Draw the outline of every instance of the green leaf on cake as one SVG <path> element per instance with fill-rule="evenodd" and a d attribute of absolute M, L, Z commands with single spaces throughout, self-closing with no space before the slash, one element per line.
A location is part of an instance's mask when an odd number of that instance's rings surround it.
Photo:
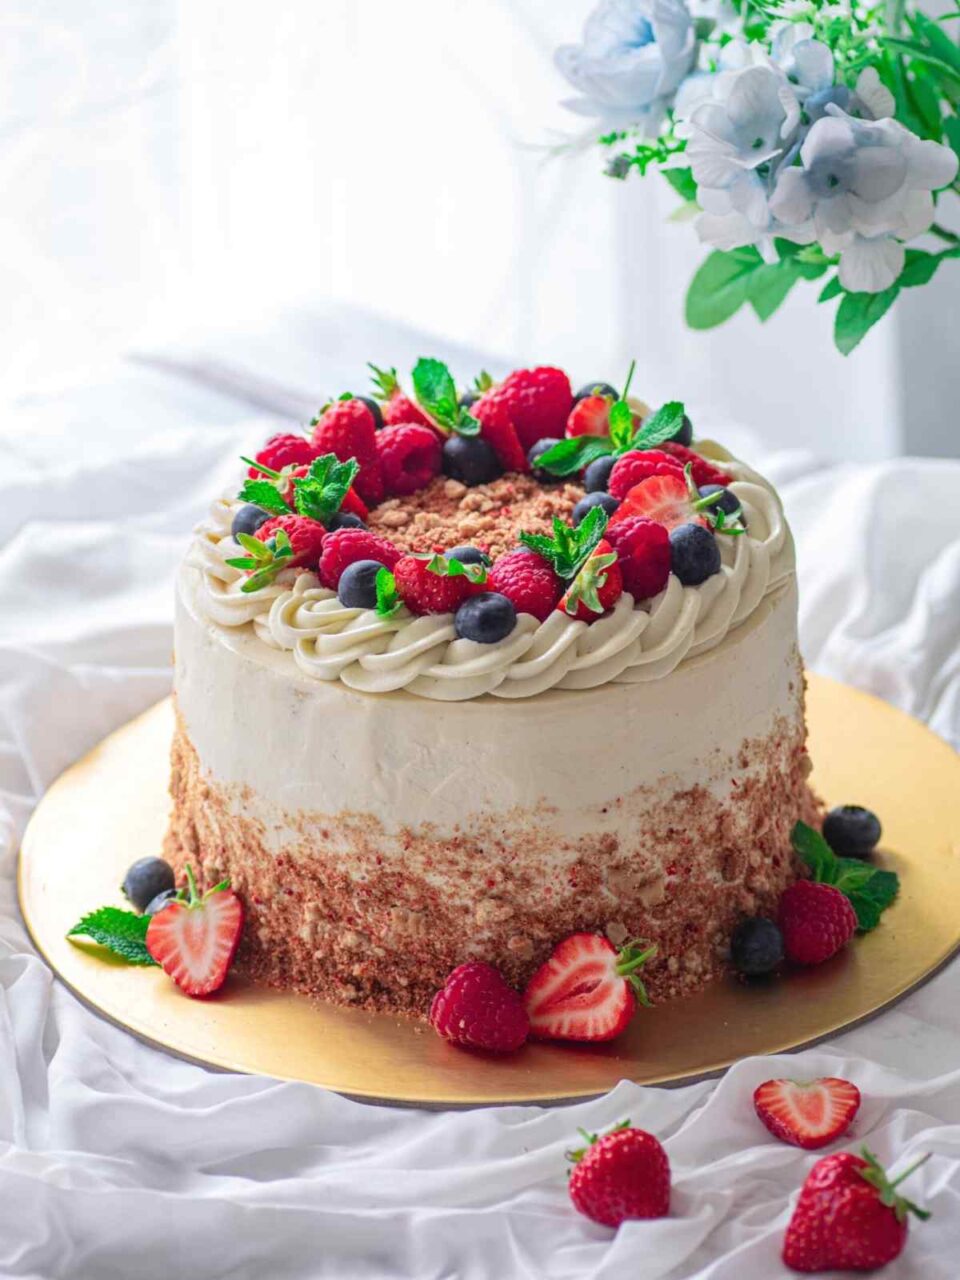
<path fill-rule="evenodd" d="M 356 460 L 352 458 L 343 463 L 332 453 L 317 458 L 311 463 L 306 476 L 294 480 L 294 502 L 297 513 L 325 524 L 340 508 L 360 469 Z"/>
<path fill-rule="evenodd" d="M 417 401 L 441 428 L 466 436 L 477 436 L 480 431 L 480 422 L 465 409 L 460 406 L 453 377 L 444 362 L 430 358 L 419 358 L 412 372 L 412 381 Z"/>
<path fill-rule="evenodd" d="M 156 962 L 146 949 L 146 935 L 151 917 L 109 906 L 94 911 L 83 917 L 69 932 L 67 937 L 86 937 L 115 953 L 130 964 L 155 967 Z"/>
<path fill-rule="evenodd" d="M 556 516 L 553 521 L 554 537 L 524 533 L 518 535 L 521 543 L 548 561 L 560 578 L 566 581 L 574 579 L 602 539 L 609 519 L 608 513 L 598 506 L 591 509 L 580 525 L 575 528 L 565 524 Z"/>
<path fill-rule="evenodd" d="M 241 501 L 253 504 L 276 514 L 290 514 L 291 508 L 271 480 L 247 478 L 238 496 Z"/>
<path fill-rule="evenodd" d="M 455 558 L 448 558 L 438 553 L 416 553 L 413 558 L 425 561 L 427 570 L 437 576 L 448 577 L 464 576 L 475 585 L 481 585 L 487 582 L 487 566 L 481 563 L 467 563 Z"/>
<path fill-rule="evenodd" d="M 671 401 L 662 406 L 641 423 L 628 446 L 630 450 L 645 450 L 653 448 L 671 439 L 682 429 L 686 406 L 680 401 Z"/>
<path fill-rule="evenodd" d="M 859 859 L 837 857 L 821 834 L 803 822 L 798 822 L 793 829 L 791 839 L 794 849 L 808 867 L 813 881 L 834 886 L 847 896 L 856 914 L 859 932 L 869 932 L 878 925 L 883 911 L 893 903 L 899 891 L 899 878 L 895 872 L 881 869 Z"/>
<path fill-rule="evenodd" d="M 615 451 L 610 438 L 593 436 L 579 436 L 561 440 L 536 459 L 536 467 L 547 471 L 554 475 L 563 476 L 575 474 L 600 457 L 609 455 Z"/>
<path fill-rule="evenodd" d="M 282 527 L 266 542 L 247 534 L 237 534 L 237 540 L 248 556 L 227 559 L 226 564 L 250 574 L 240 589 L 244 593 L 249 594 L 271 583 L 292 558 L 293 551 L 289 536 Z"/>
<path fill-rule="evenodd" d="M 402 606 L 402 601 L 397 590 L 394 574 L 387 567 L 382 567 L 378 572 L 375 579 L 376 599 L 375 611 L 379 617 L 386 619 L 392 617 Z"/>

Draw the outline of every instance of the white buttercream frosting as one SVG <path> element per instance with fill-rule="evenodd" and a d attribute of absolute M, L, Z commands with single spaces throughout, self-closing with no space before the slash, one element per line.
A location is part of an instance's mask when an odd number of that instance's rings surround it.
<path fill-rule="evenodd" d="M 664 590 L 652 599 L 637 602 L 625 592 L 607 615 L 588 625 L 557 610 L 543 622 L 522 613 L 512 634 L 496 644 L 484 645 L 456 637 L 451 614 L 415 617 L 403 608 L 388 620 L 371 611 L 345 607 L 312 573 L 286 569 L 272 583 L 251 594 L 242 592 L 245 575 L 225 562 L 243 553 L 229 533 L 237 503 L 221 499 L 195 534 L 187 562 L 200 576 L 196 605 L 209 621 L 226 628 L 250 627 L 263 647 L 290 652 L 300 673 L 321 681 L 337 681 L 365 693 L 407 692 L 435 700 L 461 701 L 491 694 L 499 698 L 524 699 L 552 689 L 586 689 L 609 683 L 636 683 L 661 679 L 686 659 L 713 649 L 795 573 L 794 547 L 778 496 L 768 482 L 716 446 L 697 446 L 720 460 L 735 480 L 730 486 L 742 505 L 747 532 L 738 537 L 719 535 L 722 570 L 697 587 L 684 587 L 672 573 Z"/>

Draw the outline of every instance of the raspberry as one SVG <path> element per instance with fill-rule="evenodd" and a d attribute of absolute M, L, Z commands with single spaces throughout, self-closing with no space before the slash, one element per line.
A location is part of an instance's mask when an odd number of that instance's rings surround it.
<path fill-rule="evenodd" d="M 282 529 L 289 537 L 293 553 L 292 558 L 286 561 L 286 567 L 315 566 L 320 556 L 326 533 L 323 525 L 307 517 L 292 514 L 273 517 L 260 526 L 253 536 L 263 543 L 268 543 L 278 530 Z"/>
<path fill-rule="evenodd" d="M 383 500 L 384 490 L 376 442 L 376 424 L 373 413 L 363 401 L 352 397 L 335 401 L 326 408 L 314 423 L 313 442 L 317 453 L 333 453 L 342 463 L 355 458 L 360 468 L 354 486 L 359 497 L 368 505 L 376 505 Z"/>
<path fill-rule="evenodd" d="M 320 452 L 314 444 L 304 436 L 288 433 L 282 433 L 273 435 L 254 456 L 255 460 L 274 471 L 281 471 L 286 467 L 308 465 L 318 456 Z M 263 478 L 263 473 L 251 466 L 248 471 L 248 476 L 252 478 Z"/>
<path fill-rule="evenodd" d="M 784 938 L 785 952 L 789 960 L 802 965 L 814 965 L 824 962 L 843 948 L 856 931 L 857 919 L 850 901 L 840 890 L 833 886 L 808 880 L 800 880 L 785 890 L 780 900 L 778 922 Z"/>
<path fill-rule="evenodd" d="M 489 574 L 490 589 L 501 593 L 511 600 L 518 612 L 530 614 L 542 622 L 552 613 L 562 593 L 563 584 L 547 561 L 531 550 L 517 549 L 506 554 L 495 562 Z"/>
<path fill-rule="evenodd" d="M 528 451 L 538 440 L 548 437 L 563 437 L 567 417 L 574 401 L 568 375 L 558 368 L 544 366 L 530 369 L 514 371 L 487 395 L 503 405 L 515 428 L 521 452 L 525 458 Z M 525 466 L 521 468 L 505 462 L 509 469 L 526 470 Z M 475 404 L 471 411 L 477 416 Z"/>
<path fill-rule="evenodd" d="M 618 499 L 623 499 L 632 487 L 641 481 L 655 475 L 668 474 L 682 474 L 682 465 L 661 451 L 653 449 L 645 451 L 632 451 L 623 455 L 615 462 L 608 481 L 608 492 Z"/>
<path fill-rule="evenodd" d="M 406 424 L 386 428 L 376 435 L 376 444 L 385 491 L 389 495 L 407 495 L 425 487 L 441 470 L 441 446 L 437 434 L 428 427 L 415 424 Z"/>
<path fill-rule="evenodd" d="M 341 574 L 351 564 L 360 560 L 375 560 L 391 570 L 400 558 L 400 553 L 390 542 L 364 529 L 344 528 L 327 534 L 319 564 L 319 575 L 322 585 L 332 590 L 337 590 Z"/>
<path fill-rule="evenodd" d="M 427 567 L 430 561 L 413 555 L 405 555 L 393 566 L 397 590 L 405 605 L 416 615 L 454 613 L 467 598 L 489 589 L 485 584 L 474 585 L 467 576 L 451 576 L 433 571 Z"/>
<path fill-rule="evenodd" d="M 506 401 L 498 397 L 496 391 L 487 393 L 471 405 L 469 412 L 481 422 L 481 436 L 495 452 L 502 467 L 507 471 L 528 472 L 529 466 L 525 451 L 521 444 Z"/>
<path fill-rule="evenodd" d="M 666 586 L 671 566 L 671 554 L 669 533 L 663 525 L 643 517 L 629 517 L 607 530 L 608 540 L 618 553 L 624 588 L 637 600 L 647 599 L 659 593 Z"/>
<path fill-rule="evenodd" d="M 431 1023 L 440 1036 L 458 1045 L 498 1052 L 510 1052 L 519 1048 L 527 1039 L 529 1023 L 521 998 L 506 982 L 496 968 L 481 962 L 471 962 L 458 966 L 448 977 L 444 986 L 434 997 L 430 1012 Z"/>
<path fill-rule="evenodd" d="M 692 463 L 692 478 L 697 487 L 714 484 L 726 487 L 733 482 L 734 477 L 714 466 L 693 450 L 674 441 L 663 442 L 659 447 L 663 452 L 676 459 L 682 467 L 688 463 Z"/>

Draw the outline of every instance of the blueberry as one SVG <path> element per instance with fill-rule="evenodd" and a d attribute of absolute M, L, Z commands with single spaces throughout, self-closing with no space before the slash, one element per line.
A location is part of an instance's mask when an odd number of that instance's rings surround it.
<path fill-rule="evenodd" d="M 234 516 L 230 532 L 235 540 L 240 533 L 251 536 L 268 520 L 272 517 L 272 513 L 252 504 L 247 504 L 239 508 Z"/>
<path fill-rule="evenodd" d="M 348 512 L 338 511 L 328 520 L 326 525 L 328 532 L 346 528 L 353 528 L 364 529 L 368 527 L 365 523 L 359 516 L 352 512 Z"/>
<path fill-rule="evenodd" d="M 144 910 L 143 914 L 150 916 L 154 915 L 165 908 L 176 896 L 177 890 L 173 888 L 164 890 L 156 895 L 148 904 Z"/>
<path fill-rule="evenodd" d="M 461 408 L 468 409 L 480 399 L 480 392 L 473 390 L 468 390 L 460 394 L 458 402 Z"/>
<path fill-rule="evenodd" d="M 122 885 L 122 891 L 136 910 L 142 912 L 157 895 L 166 890 L 174 888 L 175 878 L 171 865 L 159 857 L 148 856 L 140 859 L 131 865 L 127 872 Z"/>
<path fill-rule="evenodd" d="M 610 516 L 616 511 L 620 504 L 619 500 L 608 493 L 599 491 L 589 493 L 577 502 L 573 509 L 571 519 L 574 526 L 579 526 L 591 510 L 596 507 L 602 507 Z"/>
<path fill-rule="evenodd" d="M 574 397 L 574 404 L 578 403 L 582 400 L 590 396 L 597 395 L 609 396 L 615 399 L 619 398 L 619 391 L 610 384 L 606 382 L 598 381 L 587 383 L 577 391 Z"/>
<path fill-rule="evenodd" d="M 468 545 L 459 545 L 444 552 L 445 559 L 456 560 L 465 564 L 478 564 L 489 567 L 492 563 L 491 557 L 486 553 L 478 548 Z"/>
<path fill-rule="evenodd" d="M 558 438 L 542 438 L 535 442 L 528 452 L 527 458 L 533 477 L 541 483 L 556 483 L 564 478 L 537 467 L 535 463 L 539 457 L 560 442 Z"/>
<path fill-rule="evenodd" d="M 784 956 L 784 946 L 781 931 L 773 921 L 760 917 L 744 919 L 736 928 L 731 939 L 731 961 L 735 969 L 742 974 L 752 976 L 767 974 L 780 964 Z"/>
<path fill-rule="evenodd" d="M 454 434 L 444 442 L 442 453 L 442 465 L 444 474 L 470 487 L 490 482 L 503 474 L 496 454 L 487 441 L 479 437 L 470 437 Z"/>
<path fill-rule="evenodd" d="M 493 644 L 503 639 L 513 631 L 517 618 L 516 610 L 512 602 L 505 596 L 496 592 L 486 592 L 467 599 L 458 609 L 455 616 L 455 629 L 459 637 L 483 644 Z"/>
<path fill-rule="evenodd" d="M 718 502 L 709 507 L 711 511 L 718 509 L 729 515 L 742 515 L 740 500 L 732 491 L 720 485 L 711 484 L 703 486 L 698 490 L 703 498 L 719 492 L 723 495 Z"/>
<path fill-rule="evenodd" d="M 721 559 L 719 547 L 712 531 L 700 525 L 687 523 L 678 526 L 670 532 L 671 570 L 684 586 L 698 585 L 721 570 Z"/>
<path fill-rule="evenodd" d="M 584 472 L 583 479 L 584 487 L 587 493 L 607 492 L 611 472 L 617 460 L 613 455 L 597 458 L 587 466 Z"/>
<path fill-rule="evenodd" d="M 843 805 L 831 809 L 823 823 L 823 836 L 833 851 L 840 856 L 863 858 L 871 854 L 881 838 L 881 824 L 873 812 L 863 807 L 855 805 Z"/>
<path fill-rule="evenodd" d="M 365 396 L 355 396 L 354 398 L 367 406 L 373 416 L 374 420 L 375 430 L 381 430 L 384 426 L 384 422 L 381 405 L 375 399 Z"/>
<path fill-rule="evenodd" d="M 688 416 L 684 414 L 680 429 L 671 437 L 671 441 L 688 447 L 692 442 L 693 436 L 692 423 Z"/>
<path fill-rule="evenodd" d="M 341 574 L 337 590 L 339 602 L 348 608 L 373 609 L 377 603 L 376 579 L 380 569 L 384 567 L 380 562 L 370 559 L 354 561 Z"/>

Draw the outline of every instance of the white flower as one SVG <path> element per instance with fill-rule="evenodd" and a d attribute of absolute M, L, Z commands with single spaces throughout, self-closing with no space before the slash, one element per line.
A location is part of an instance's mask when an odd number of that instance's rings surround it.
<path fill-rule="evenodd" d="M 684 0 L 603 0 L 586 21 L 582 44 L 561 46 L 554 57 L 560 72 L 584 95 L 563 104 L 582 115 L 599 117 L 606 128 L 623 128 L 641 123 L 648 135 L 655 135 L 675 91 L 691 68 L 697 51 L 694 25 Z"/>
<path fill-rule="evenodd" d="M 832 53 L 828 46 L 812 38 L 814 29 L 805 23 L 784 23 L 772 28 L 773 36 L 770 57 L 773 64 L 780 68 L 798 101 L 804 102 L 809 95 L 828 90 L 834 81 L 834 62 Z"/>
<path fill-rule="evenodd" d="M 950 184 L 956 175 L 959 162 L 953 150 L 932 141 L 924 141 L 893 119 L 858 120 L 829 103 L 824 116 L 813 124 L 799 150 L 800 165 L 782 169 L 769 205 L 773 217 L 797 225 L 811 220 L 817 237 L 827 255 L 840 254 L 839 278 L 846 290 L 876 293 L 890 286 L 901 272 L 905 254 L 902 242 L 926 231 L 934 217 L 933 191 Z"/>

